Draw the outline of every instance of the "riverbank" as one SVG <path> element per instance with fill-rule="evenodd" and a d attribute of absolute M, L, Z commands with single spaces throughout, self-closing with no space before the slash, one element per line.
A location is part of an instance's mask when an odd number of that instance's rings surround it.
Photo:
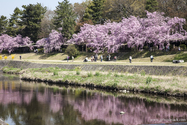
<path fill-rule="evenodd" d="M 61 90 L 67 90 L 67 89 L 71 91 L 85 91 L 93 93 L 101 93 L 106 96 L 109 95 L 121 98 L 125 98 L 124 97 L 133 99 L 136 98 L 142 99 L 148 101 L 146 102 L 162 103 L 169 104 L 182 105 L 186 105 L 187 98 L 185 97 L 177 97 L 177 98 L 173 96 L 168 96 L 156 95 L 144 93 L 128 92 L 130 93 L 125 92 L 127 93 L 122 92 L 104 91 L 101 89 L 92 89 L 84 87 L 72 86 L 58 86 L 57 84 L 53 84 L 37 83 L 33 81 L 34 82 L 30 82 L 24 81 L 23 80 L 19 83 L 23 83 L 22 86 L 31 87 L 35 87 L 40 88 L 41 86 L 53 89 L 54 92 L 57 92 Z M 13 76 L 11 75 L 10 75 L 11 77 Z M 8 74 L 7 75 L 8 77 Z"/>
<path fill-rule="evenodd" d="M 129 91 L 155 94 L 173 96 L 187 96 L 187 78 L 185 77 L 162 76 L 146 75 L 144 71 L 140 74 L 133 74 L 120 72 L 92 71 L 82 71 L 80 67 L 77 67 L 73 69 L 64 69 L 57 67 L 42 68 L 22 69 L 4 67 L 3 70 L 6 73 L 22 73 L 21 78 L 22 80 L 31 81 L 50 83 L 53 83 L 61 85 L 83 86 L 84 87 L 96 88 L 103 89 L 111 91 L 116 91 L 127 92 Z"/>

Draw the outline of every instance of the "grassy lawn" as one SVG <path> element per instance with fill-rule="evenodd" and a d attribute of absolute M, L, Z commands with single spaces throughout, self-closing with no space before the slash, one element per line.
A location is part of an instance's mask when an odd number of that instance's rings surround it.
<path fill-rule="evenodd" d="M 166 62 L 175 59 L 185 59 L 187 62 L 187 51 L 171 51 L 167 52 L 159 51 L 134 51 L 130 52 L 123 52 L 111 54 L 111 58 L 113 61 L 113 57 L 117 55 L 118 61 L 128 60 L 130 55 L 136 63 L 137 60 L 138 61 L 144 62 L 145 61 L 150 61 L 150 56 L 153 55 L 156 62 Z M 15 59 L 18 60 L 19 60 L 19 56 L 22 56 L 22 59 L 43 60 L 66 60 L 67 55 L 64 53 L 50 53 L 46 54 L 42 53 L 24 53 L 16 54 L 15 52 Z M 74 59 L 77 60 L 84 60 L 86 56 L 89 58 L 93 55 L 95 55 L 94 53 L 88 52 L 80 52 L 80 55 Z M 0 54 L 3 56 L 8 56 L 7 60 L 8 59 L 12 59 L 11 56 L 11 54 Z M 99 54 L 99 57 L 102 55 L 104 56 L 104 59 L 106 59 L 107 53 L 105 53 L 101 54 Z"/>
<path fill-rule="evenodd" d="M 41 63 L 55 63 L 59 64 L 63 63 L 74 64 L 97 64 L 123 65 L 151 65 L 170 66 L 187 66 L 187 63 L 183 63 L 175 64 L 172 63 L 172 60 L 185 60 L 183 61 L 187 62 L 187 51 L 172 51 L 168 52 L 158 51 L 153 52 L 151 51 L 140 51 L 136 52 L 125 52 L 113 54 L 111 54 L 112 58 L 111 56 L 112 61 L 106 61 L 106 58 L 107 54 L 102 54 L 104 56 L 104 61 L 101 63 L 99 59 L 97 62 L 89 62 L 83 63 L 83 61 L 86 57 L 86 56 L 90 59 L 91 56 L 95 54 L 93 53 L 91 53 L 81 52 L 79 56 L 75 58 L 73 62 L 70 59 L 68 63 L 66 60 L 67 55 L 63 53 L 58 53 L 40 54 L 32 53 L 18 54 L 14 54 L 15 56 L 14 60 L 19 60 L 20 56 L 22 56 L 22 60 L 20 61 L 25 61 Z M 8 57 L 7 60 L 12 60 L 11 55 L 7 54 L 0 54 L 4 57 L 5 55 Z M 150 55 L 153 55 L 154 57 L 153 63 L 150 63 Z M 113 61 L 113 57 L 116 55 L 118 58 L 116 62 Z M 130 64 L 128 58 L 129 60 L 129 56 L 132 56 L 132 63 Z M 100 53 L 99 56 L 100 57 L 101 54 Z"/>

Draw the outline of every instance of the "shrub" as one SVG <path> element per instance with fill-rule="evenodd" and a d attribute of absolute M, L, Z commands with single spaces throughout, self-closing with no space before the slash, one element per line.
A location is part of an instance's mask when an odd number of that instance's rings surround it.
<path fill-rule="evenodd" d="M 70 45 L 66 48 L 65 52 L 69 57 L 70 55 L 70 59 L 72 56 L 77 57 L 79 54 L 79 52 L 75 46 L 76 45 Z"/>
<path fill-rule="evenodd" d="M 87 77 L 92 77 L 93 75 L 91 72 L 87 74 L 89 76 Z"/>
<path fill-rule="evenodd" d="M 53 75 L 58 75 L 58 73 L 59 72 L 55 71 L 54 70 Z"/>
<path fill-rule="evenodd" d="M 141 71 L 141 76 L 145 76 L 145 71 L 143 71 L 145 70 Z"/>
<path fill-rule="evenodd" d="M 80 75 L 80 71 L 76 71 L 76 74 L 79 75 Z"/>
<path fill-rule="evenodd" d="M 95 76 L 100 76 L 101 75 L 98 71 L 97 73 L 96 71 Z"/>
<path fill-rule="evenodd" d="M 147 84 L 151 83 L 152 79 L 152 77 L 148 76 L 146 79 L 146 84 Z"/>

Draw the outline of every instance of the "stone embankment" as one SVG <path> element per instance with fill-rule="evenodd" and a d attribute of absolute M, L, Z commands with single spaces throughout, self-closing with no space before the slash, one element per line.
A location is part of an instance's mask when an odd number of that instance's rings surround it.
<path fill-rule="evenodd" d="M 73 69 L 76 67 L 80 67 L 82 71 L 106 71 L 117 72 L 126 73 L 124 72 L 131 73 L 136 73 L 138 74 L 142 72 L 145 72 L 145 74 L 150 75 L 162 75 L 183 76 L 187 76 L 187 67 L 183 66 L 150 66 L 132 65 L 111 65 L 87 64 L 47 64 L 35 63 L 23 61 L 2 60 L 1 60 L 0 61 L 0 69 L 1 69 L 6 66 L 10 67 L 23 69 L 30 68 L 42 68 L 53 67 L 57 67 L 65 69 Z"/>

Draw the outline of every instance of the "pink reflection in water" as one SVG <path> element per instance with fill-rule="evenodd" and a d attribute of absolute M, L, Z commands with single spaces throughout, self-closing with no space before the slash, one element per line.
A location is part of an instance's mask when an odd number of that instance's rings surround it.
<path fill-rule="evenodd" d="M 73 107 L 80 112 L 81 112 L 82 116 L 85 120 L 89 120 L 98 119 L 103 120 L 107 123 L 111 124 L 112 123 L 120 123 L 124 124 L 133 125 L 147 123 L 167 123 L 172 122 L 168 119 L 175 118 L 187 118 L 187 112 L 185 111 L 180 111 L 172 110 L 170 105 L 155 103 L 152 105 L 148 105 L 144 100 L 138 99 L 138 101 L 134 101 L 133 99 L 126 99 L 122 101 L 118 98 L 116 98 L 112 96 L 106 96 L 104 97 L 98 94 L 95 95 L 95 96 L 91 98 L 86 98 L 88 99 L 83 101 L 75 100 L 70 103 L 75 106 Z M 120 115 L 120 111 L 124 111 L 125 113 L 124 115 Z"/>
<path fill-rule="evenodd" d="M 92 96 L 84 96 L 87 98 L 81 99 L 77 98 L 74 96 L 63 96 L 63 98 L 60 92 L 55 94 L 52 92 L 47 88 L 45 88 L 43 93 L 37 91 L 31 90 L 25 92 L 19 91 L 15 91 L 17 90 L 12 91 L 12 89 L 5 90 L 1 89 L 0 92 L 0 103 L 6 105 L 13 102 L 17 104 L 25 103 L 28 104 L 30 103 L 36 93 L 37 100 L 41 103 L 50 105 L 49 106 L 50 110 L 54 113 L 59 112 L 62 116 L 63 114 L 62 110 L 64 103 L 68 103 L 70 104 L 77 110 L 82 114 L 82 118 L 83 118 L 87 121 L 96 119 L 104 121 L 109 124 L 115 123 L 119 123 L 131 125 L 141 124 L 148 123 L 166 123 L 171 122 L 176 119 L 173 118 L 187 118 L 187 112 L 185 108 L 184 110 L 186 111 L 178 110 L 177 108 L 173 109 L 171 105 L 167 104 L 152 103 L 152 104 L 148 103 L 141 99 L 125 98 L 121 99 L 113 96 L 104 96 L 98 93 L 92 94 Z M 126 113 L 122 115 L 120 115 L 120 111 L 124 111 Z M 67 93 L 71 94 L 71 91 L 67 90 Z"/>

